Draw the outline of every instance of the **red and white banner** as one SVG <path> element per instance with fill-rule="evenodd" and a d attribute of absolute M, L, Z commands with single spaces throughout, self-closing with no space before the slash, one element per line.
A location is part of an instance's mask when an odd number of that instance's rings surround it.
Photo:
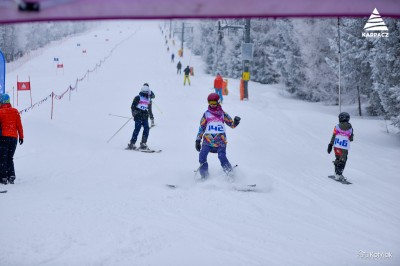
<path fill-rule="evenodd" d="M 30 84 L 30 80 L 29 82 L 17 82 L 17 90 L 20 91 L 31 90 Z"/>
<path fill-rule="evenodd" d="M 29 76 L 29 81 L 25 82 L 20 82 L 18 79 L 18 75 L 17 78 L 17 107 L 18 105 L 18 91 L 28 91 L 30 92 L 31 108 L 32 106 L 32 98 L 30 82 L 30 78 Z"/>

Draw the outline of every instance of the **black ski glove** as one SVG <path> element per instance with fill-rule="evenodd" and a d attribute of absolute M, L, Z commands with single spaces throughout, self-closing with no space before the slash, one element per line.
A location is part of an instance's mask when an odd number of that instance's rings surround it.
<path fill-rule="evenodd" d="M 136 110 L 132 110 L 132 117 L 136 117 L 134 116 L 138 114 L 138 111 Z"/>
<path fill-rule="evenodd" d="M 237 126 L 240 122 L 241 118 L 237 116 L 235 116 L 234 119 L 234 125 Z"/>
<path fill-rule="evenodd" d="M 201 148 L 201 140 L 196 140 L 195 147 L 198 152 L 200 152 Z"/>
<path fill-rule="evenodd" d="M 22 145 L 23 143 L 23 139 L 19 139 L 19 144 Z"/>
<path fill-rule="evenodd" d="M 333 145 L 331 144 L 329 144 L 328 147 L 327 151 L 329 155 L 331 153 Z"/>

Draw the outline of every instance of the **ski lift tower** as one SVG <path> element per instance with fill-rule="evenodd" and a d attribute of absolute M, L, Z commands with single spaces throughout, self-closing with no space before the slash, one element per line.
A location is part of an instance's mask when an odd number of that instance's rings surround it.
<path fill-rule="evenodd" d="M 229 25 L 227 24 L 221 25 L 220 20 L 218 23 L 218 38 L 219 38 L 218 42 L 222 42 L 221 41 L 223 37 L 222 32 L 225 29 L 240 29 L 244 30 L 244 41 L 242 44 L 242 59 L 243 65 L 242 78 L 244 85 L 244 96 L 243 100 L 248 100 L 248 82 L 250 79 L 250 62 L 253 58 L 253 43 L 250 42 L 250 18 L 247 19 L 245 19 L 245 25 Z"/>
<path fill-rule="evenodd" d="M 180 56 L 183 57 L 184 35 L 186 29 L 188 29 L 193 32 L 193 28 L 192 26 L 188 26 L 183 22 L 182 21 L 182 26 L 181 31 L 177 31 L 175 28 L 174 32 L 174 36 L 177 33 L 181 33 L 181 51 L 180 49 L 181 53 Z"/>

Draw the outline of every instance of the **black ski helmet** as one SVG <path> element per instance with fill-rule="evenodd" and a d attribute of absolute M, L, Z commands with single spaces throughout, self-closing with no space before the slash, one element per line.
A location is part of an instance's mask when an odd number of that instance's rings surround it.
<path fill-rule="evenodd" d="M 347 112 L 343 112 L 341 113 L 340 113 L 338 117 L 339 117 L 339 122 L 349 122 L 350 118 L 350 116 Z"/>
<path fill-rule="evenodd" d="M 149 84 L 148 83 L 144 83 L 143 86 L 145 86 L 149 87 Z"/>

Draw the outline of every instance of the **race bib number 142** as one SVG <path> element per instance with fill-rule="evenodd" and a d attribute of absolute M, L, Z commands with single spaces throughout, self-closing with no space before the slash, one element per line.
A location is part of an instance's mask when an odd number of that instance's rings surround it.
<path fill-rule="evenodd" d="M 224 125 L 220 123 L 214 123 L 212 122 L 208 124 L 206 129 L 206 133 L 216 134 L 219 133 L 224 133 L 225 131 Z"/>

